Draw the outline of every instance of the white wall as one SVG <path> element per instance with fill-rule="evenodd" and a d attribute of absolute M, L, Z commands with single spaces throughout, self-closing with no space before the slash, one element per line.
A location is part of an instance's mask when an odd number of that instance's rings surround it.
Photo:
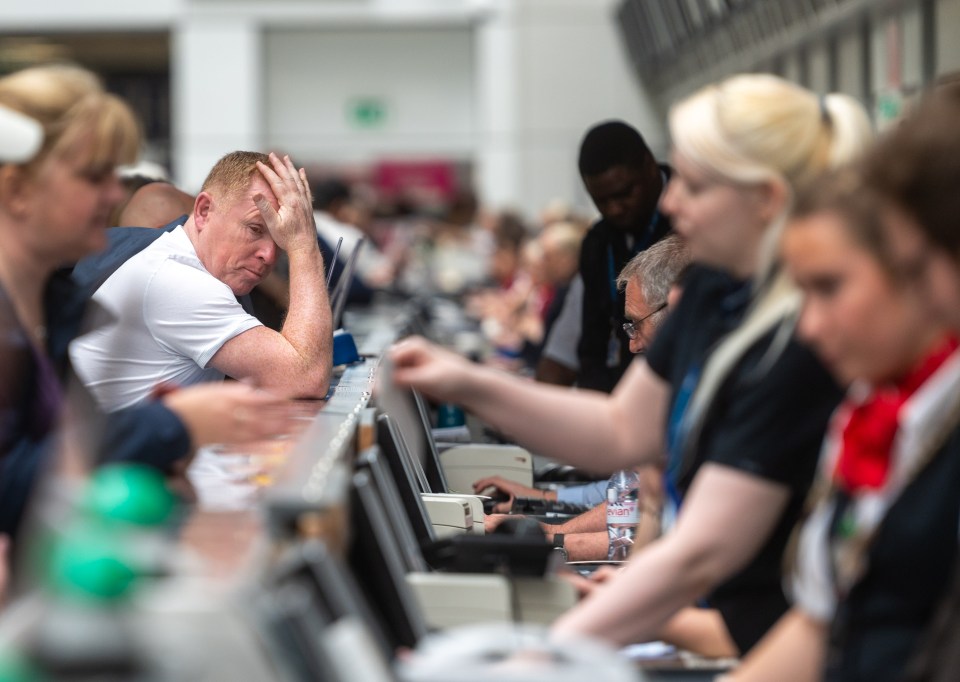
<path fill-rule="evenodd" d="M 186 0 L 151 0 L 147 2 L 132 2 L 128 0 L 3 0 L 0 4 L 0 32 L 28 32 L 34 35 L 48 31 L 79 31 L 141 29 L 167 26 L 184 11 Z"/>
<path fill-rule="evenodd" d="M 615 23 L 615 0 L 515 0 L 515 18 L 518 96 L 515 138 L 519 157 L 519 176 L 514 202 L 532 214 L 554 197 L 574 199 L 584 208 L 592 208 L 576 169 L 576 158 L 580 139 L 591 125 L 604 119 L 619 118 L 637 126 L 656 154 L 665 153 L 667 144 L 663 123 L 632 72 Z"/>
<path fill-rule="evenodd" d="M 435 156 L 473 160 L 475 121 L 473 36 L 470 28 L 443 28 L 419 29 L 400 27 L 341 30 L 308 30 L 268 29 L 264 37 L 264 141 L 268 147 L 295 152 L 303 162 L 370 161 L 385 156 Z M 359 99 L 372 97 L 384 103 L 386 114 L 380 127 L 361 128 L 350 118 L 350 108 Z"/>
<path fill-rule="evenodd" d="M 937 27 L 937 72 L 941 74 L 960 69 L 960 40 L 958 40 L 958 29 L 960 29 L 960 0 L 938 0 L 937 5 L 936 23 Z"/>

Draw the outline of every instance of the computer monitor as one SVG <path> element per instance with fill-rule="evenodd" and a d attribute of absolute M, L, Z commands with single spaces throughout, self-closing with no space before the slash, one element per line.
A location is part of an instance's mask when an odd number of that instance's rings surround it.
<path fill-rule="evenodd" d="M 391 529 L 398 542 L 407 571 L 423 572 L 428 570 L 420 545 L 420 538 L 429 538 L 431 534 L 429 519 L 422 513 L 420 508 L 409 510 L 404 506 L 397 484 L 379 446 L 373 445 L 365 450 L 357 457 L 356 469 L 369 471 L 372 481 L 387 514 Z"/>
<path fill-rule="evenodd" d="M 346 682 L 352 677 L 343 671 L 351 669 L 351 658 L 362 657 L 369 662 L 370 679 L 391 682 L 394 678 L 387 663 L 393 655 L 393 649 L 374 612 L 366 602 L 358 585 L 342 563 L 330 553 L 321 540 L 309 540 L 292 545 L 272 566 L 265 578 L 263 589 L 256 592 L 253 601 L 257 622 L 269 651 L 274 651 L 276 664 L 285 674 L 283 678 L 306 682 L 320 679 Z"/>
<path fill-rule="evenodd" d="M 418 539 L 419 560 L 430 567 L 461 572 L 480 572 L 503 571 L 518 575 L 543 575 L 551 548 L 540 533 L 539 537 L 515 537 L 504 535 L 477 535 L 466 533 L 440 539 L 435 539 L 410 467 L 410 457 L 388 415 L 379 415 L 378 420 L 378 441 L 383 452 L 380 456 L 388 465 L 399 488 L 400 497 L 408 511 L 408 517 L 416 521 L 414 532 Z"/>
<path fill-rule="evenodd" d="M 303 682 L 320 679 L 335 679 L 332 665 L 317 637 L 329 624 L 311 605 L 311 592 L 305 585 L 295 583 L 282 585 L 255 597 L 256 625 L 275 664 L 283 672 L 283 678 Z"/>
<path fill-rule="evenodd" d="M 411 388 L 411 392 L 419 419 L 419 424 L 424 436 L 425 451 L 421 460 L 429 483 L 433 492 L 449 492 L 449 487 L 443 469 L 439 453 L 432 432 L 432 424 L 430 418 L 430 410 L 422 394 Z"/>
<path fill-rule="evenodd" d="M 366 238 L 360 238 L 349 256 L 333 290 L 329 295 L 332 314 L 332 322 L 334 329 L 338 329 L 341 324 L 342 315 L 348 295 L 356 270 L 359 254 Z M 331 268 L 335 267 L 336 263 L 332 263 Z"/>
<path fill-rule="evenodd" d="M 379 430 L 378 440 L 384 436 L 393 442 L 385 444 L 381 442 L 381 446 L 393 450 L 403 463 L 412 477 L 417 487 L 421 493 L 430 493 L 435 492 L 431 488 L 424 469 L 418 457 L 414 456 L 405 437 L 397 419 L 391 414 L 380 414 L 377 418 Z"/>
<path fill-rule="evenodd" d="M 406 582 L 402 554 L 392 533 L 387 515 L 375 491 L 370 473 L 366 471 L 358 471 L 353 476 L 351 490 L 351 528 L 353 533 L 348 556 L 348 563 L 365 596 L 378 618 L 391 646 L 414 648 L 427 631 L 423 615 L 411 589 Z"/>
<path fill-rule="evenodd" d="M 398 431 L 388 415 L 380 415 L 377 419 L 377 440 L 396 486 L 402 503 L 410 520 L 419 543 L 421 547 L 433 542 L 435 538 L 432 527 L 429 523 L 419 521 L 428 517 L 421 495 L 423 491 L 422 482 L 417 479 L 409 454 L 401 441 Z"/>
<path fill-rule="evenodd" d="M 374 392 L 376 403 L 380 411 L 389 415 L 399 439 L 412 459 L 413 471 L 423 492 L 447 493 L 449 490 L 440 459 L 433 437 L 428 408 L 421 394 L 411 388 L 399 386 L 392 381 L 393 366 L 388 356 L 381 360 Z"/>
<path fill-rule="evenodd" d="M 387 353 L 381 359 L 377 369 L 377 374 L 373 392 L 373 399 L 380 412 L 388 414 L 396 423 L 405 445 L 410 453 L 416 456 L 419 466 L 423 466 L 426 445 L 423 441 L 425 436 L 410 388 L 398 386 L 393 380 L 394 368 L 390 357 Z"/>

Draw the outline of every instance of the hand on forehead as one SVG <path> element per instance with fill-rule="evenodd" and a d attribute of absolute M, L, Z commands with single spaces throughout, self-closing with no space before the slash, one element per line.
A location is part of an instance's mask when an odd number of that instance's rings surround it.
<path fill-rule="evenodd" d="M 280 202 L 272 188 L 269 181 L 264 175 L 262 171 L 258 165 L 258 171 L 251 176 L 251 191 L 250 195 L 254 197 L 261 195 L 276 209 L 280 207 Z"/>
<path fill-rule="evenodd" d="M 302 169 L 298 170 L 292 162 L 289 156 L 281 157 L 275 153 L 271 153 L 267 162 L 257 162 L 259 178 L 271 191 L 263 195 L 276 207 L 282 202 L 283 196 L 289 193 L 300 196 L 301 200 L 306 193 L 307 200 L 312 202 L 309 190 L 306 184 L 306 177 Z"/>

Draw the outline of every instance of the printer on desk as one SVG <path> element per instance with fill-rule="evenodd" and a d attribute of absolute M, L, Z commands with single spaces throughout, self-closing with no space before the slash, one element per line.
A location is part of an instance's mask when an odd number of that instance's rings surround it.
<path fill-rule="evenodd" d="M 434 530 L 438 537 L 445 537 L 453 534 L 468 532 L 484 535 L 484 528 L 482 506 L 480 515 L 475 518 L 473 508 L 478 500 L 475 496 L 467 496 L 427 493 L 421 495 Z"/>

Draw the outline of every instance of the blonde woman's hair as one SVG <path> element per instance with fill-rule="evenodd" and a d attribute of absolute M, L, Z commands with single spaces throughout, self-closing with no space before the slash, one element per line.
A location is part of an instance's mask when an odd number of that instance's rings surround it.
<path fill-rule="evenodd" d="M 724 182 L 746 185 L 774 182 L 782 183 L 790 196 L 794 190 L 801 190 L 824 171 L 850 161 L 865 149 L 872 136 L 870 122 L 865 110 L 854 98 L 839 93 L 821 96 L 779 77 L 764 74 L 737 75 L 718 84 L 705 87 L 673 107 L 669 116 L 669 125 L 675 151 L 706 174 Z M 759 283 L 763 281 L 773 264 L 789 205 L 789 201 L 769 226 L 764 236 L 757 270 Z"/>
<path fill-rule="evenodd" d="M 774 329 L 774 340 L 756 370 L 759 376 L 774 363 L 790 339 L 800 303 L 800 294 L 776 267 L 776 255 L 794 192 L 805 188 L 823 172 L 854 160 L 866 149 L 873 135 L 865 109 L 852 97 L 841 94 L 819 95 L 771 74 L 737 75 L 720 83 L 703 88 L 670 109 L 669 122 L 674 148 L 682 157 L 716 180 L 743 185 L 782 183 L 789 197 L 779 215 L 768 225 L 762 240 L 752 301 L 743 322 L 720 343 L 710 357 L 684 419 L 682 429 L 686 452 L 691 450 L 718 388 L 750 347 Z"/>
<path fill-rule="evenodd" d="M 83 148 L 92 155 L 86 161 L 94 166 L 113 166 L 131 163 L 137 158 L 141 140 L 140 128 L 133 112 L 123 100 L 106 92 L 97 76 L 82 67 L 70 65 L 44 65 L 24 69 L 0 78 L 0 103 L 33 118 L 43 126 L 44 142 L 36 156 L 24 166 L 34 167 L 52 153 L 66 153 L 73 150 L 76 144 L 90 142 Z"/>

